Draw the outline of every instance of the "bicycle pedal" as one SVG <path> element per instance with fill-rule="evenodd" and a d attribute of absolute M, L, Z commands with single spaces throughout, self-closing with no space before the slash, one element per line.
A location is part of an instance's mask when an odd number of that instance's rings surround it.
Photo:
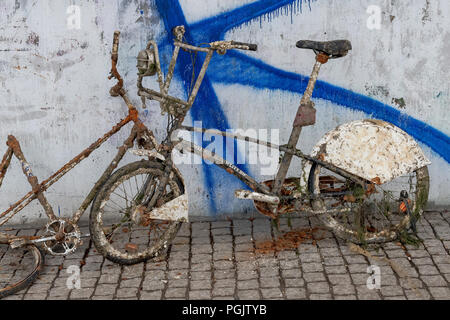
<path fill-rule="evenodd" d="M 280 198 L 276 196 L 272 196 L 260 193 L 239 189 L 240 190 L 235 190 L 235 197 L 239 199 L 247 200 L 251 200 L 263 202 L 273 204 L 279 204 L 280 202 Z"/>

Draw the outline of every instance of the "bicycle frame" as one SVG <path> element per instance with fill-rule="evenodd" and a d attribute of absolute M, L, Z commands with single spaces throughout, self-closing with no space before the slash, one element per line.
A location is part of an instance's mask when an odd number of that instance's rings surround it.
<path fill-rule="evenodd" d="M 172 149 L 182 150 L 196 154 L 207 160 L 211 161 L 237 177 L 255 191 L 270 195 L 279 195 L 281 187 L 284 181 L 293 156 L 299 157 L 312 162 L 316 162 L 321 165 L 344 176 L 358 181 L 362 184 L 364 180 L 350 173 L 317 159 L 303 154 L 296 146 L 299 139 L 303 123 L 298 120 L 302 115 L 303 107 L 312 104 L 311 97 L 317 80 L 321 65 L 327 62 L 328 58 L 325 54 L 318 54 L 308 85 L 303 96 L 294 121 L 293 128 L 288 144 L 283 146 L 279 146 L 274 144 L 249 137 L 229 133 L 213 129 L 207 129 L 183 126 L 182 123 L 187 112 L 192 107 L 212 57 L 214 49 L 198 47 L 180 42 L 184 32 L 175 33 L 177 38 L 174 42 L 174 47 L 166 78 L 164 79 L 160 63 L 160 59 L 157 45 L 154 41 L 150 41 L 145 50 L 153 50 L 155 59 L 156 71 L 160 92 L 147 88 L 143 87 L 142 82 L 144 76 L 139 76 L 138 82 L 138 95 L 145 99 L 155 100 L 159 102 L 162 110 L 172 112 L 175 116 L 179 116 L 176 111 L 177 108 L 181 109 L 181 115 L 177 124 L 168 133 L 170 136 L 176 129 L 182 129 L 190 131 L 205 132 L 216 135 L 220 135 L 259 144 L 271 148 L 278 149 L 285 152 L 277 174 L 274 187 L 271 189 L 264 184 L 258 182 L 231 163 L 203 148 L 188 141 L 181 139 L 168 147 Z M 201 68 L 191 93 L 186 101 L 168 95 L 168 91 L 172 80 L 180 48 L 207 53 L 206 57 Z M 172 104 L 172 110 L 167 106 L 168 104 Z"/>
<path fill-rule="evenodd" d="M 134 123 L 129 136 L 124 142 L 107 168 L 90 191 L 78 209 L 75 211 L 70 220 L 74 224 L 76 224 L 92 201 L 100 188 L 107 180 L 124 156 L 127 150 L 133 147 L 135 140 L 140 145 L 147 149 L 151 149 L 158 145 L 152 133 L 141 121 L 137 110 L 132 104 L 124 92 L 122 96 L 128 107 L 128 115 L 118 123 L 108 132 L 84 150 L 41 183 L 39 183 L 37 178 L 33 173 L 29 164 L 24 156 L 19 143 L 14 136 L 9 136 L 7 144 L 8 148 L 4 156 L 0 165 L 0 187 L 1 187 L 4 177 L 12 159 L 13 155 L 17 157 L 21 164 L 23 171 L 33 189 L 12 205 L 5 211 L 0 214 L 0 226 L 3 225 L 35 199 L 38 199 L 50 221 L 53 221 L 57 219 L 51 206 L 43 193 L 67 173 L 77 166 L 80 162 L 89 157 L 92 152 L 97 149 L 105 142 L 130 122 Z M 27 237 L 16 237 L 0 232 L 0 243 L 10 243 L 14 240 L 19 238 L 23 239 Z M 115 65 L 113 61 L 112 73 L 115 69 Z"/>

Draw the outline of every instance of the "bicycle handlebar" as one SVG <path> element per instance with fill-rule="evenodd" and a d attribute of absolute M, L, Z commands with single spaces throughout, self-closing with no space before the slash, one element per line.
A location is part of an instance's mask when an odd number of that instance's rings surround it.
<path fill-rule="evenodd" d="M 223 54 L 228 50 L 233 49 L 237 49 L 255 51 L 257 50 L 257 45 L 255 44 L 246 43 L 234 41 L 214 41 L 216 42 L 212 42 L 209 44 L 211 49 L 216 50 L 219 54 Z"/>
<path fill-rule="evenodd" d="M 234 46 L 235 46 L 236 49 L 248 50 L 253 51 L 257 51 L 257 45 L 255 44 L 239 42 L 235 41 L 231 41 L 231 45 Z"/>

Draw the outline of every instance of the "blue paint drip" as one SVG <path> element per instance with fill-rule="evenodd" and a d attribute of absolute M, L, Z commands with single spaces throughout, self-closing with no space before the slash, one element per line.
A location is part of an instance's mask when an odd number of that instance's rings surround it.
<path fill-rule="evenodd" d="M 303 3 L 307 3 L 311 11 L 311 2 L 314 2 L 318 0 L 261 0 L 220 14 L 197 22 L 190 25 L 190 30 L 193 38 L 200 42 L 216 41 L 223 38 L 223 35 L 229 30 L 242 25 L 257 20 L 261 22 L 261 16 L 266 21 L 270 22 L 273 17 L 278 15 L 283 8 L 292 6 L 295 2 L 301 13 Z"/>

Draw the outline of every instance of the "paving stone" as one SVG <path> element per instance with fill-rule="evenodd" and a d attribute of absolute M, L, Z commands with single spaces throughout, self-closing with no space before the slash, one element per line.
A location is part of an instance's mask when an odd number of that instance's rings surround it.
<path fill-rule="evenodd" d="M 191 280 L 189 286 L 190 284 L 190 290 L 195 290 L 210 289 L 212 288 L 211 281 L 210 279 L 207 279 L 203 280 Z"/>
<path fill-rule="evenodd" d="M 160 300 L 162 296 L 162 291 L 160 290 L 156 291 L 141 291 L 140 296 L 140 300 Z"/>
<path fill-rule="evenodd" d="M 423 289 L 412 290 L 412 289 L 410 290 L 405 290 L 405 293 L 408 300 L 429 300 L 431 297 L 429 292 Z"/>
<path fill-rule="evenodd" d="M 450 290 L 448 286 L 442 287 L 431 287 L 429 288 L 431 295 L 434 299 L 441 300 L 448 300 L 450 296 Z"/>
<path fill-rule="evenodd" d="M 344 266 L 325 266 L 325 272 L 328 274 L 346 274 L 347 272 L 347 268 Z"/>
<path fill-rule="evenodd" d="M 255 279 L 259 276 L 258 275 L 256 271 L 238 271 L 237 274 L 237 279 L 240 280 L 244 280 Z M 217 279 L 217 276 L 216 277 Z"/>
<path fill-rule="evenodd" d="M 258 290 L 238 290 L 237 295 L 240 300 L 260 300 L 261 298 Z"/>
<path fill-rule="evenodd" d="M 374 289 L 368 289 L 366 285 L 362 285 L 364 286 L 356 286 L 357 294 L 357 296 L 359 300 L 379 300 L 381 299 L 379 293 L 380 290 Z"/>
<path fill-rule="evenodd" d="M 439 274 L 439 270 L 433 265 L 421 265 L 417 266 L 420 275 L 437 275 Z"/>
<path fill-rule="evenodd" d="M 192 291 L 189 291 L 189 299 L 192 300 L 206 300 L 211 299 L 211 294 L 209 290 L 196 290 Z"/>
<path fill-rule="evenodd" d="M 70 299 L 89 299 L 90 297 L 94 292 L 94 288 L 82 288 L 80 289 L 75 289 L 71 291 L 70 295 Z"/>
<path fill-rule="evenodd" d="M 235 292 L 235 288 L 233 287 L 222 287 L 218 288 L 214 288 L 212 292 L 213 296 L 217 297 L 218 296 L 233 296 Z"/>
<path fill-rule="evenodd" d="M 99 279 L 98 284 L 115 284 L 119 282 L 119 280 L 120 274 L 102 274 Z"/>
<path fill-rule="evenodd" d="M 44 300 L 46 296 L 45 294 L 39 293 L 28 293 L 24 295 L 23 300 Z"/>
<path fill-rule="evenodd" d="M 208 262 L 210 262 L 212 259 L 212 255 L 208 253 L 199 253 L 201 254 L 196 254 L 192 255 L 191 262 L 193 264 Z"/>
<path fill-rule="evenodd" d="M 278 267 L 262 267 L 264 268 L 260 268 L 259 271 L 261 277 L 269 277 L 278 276 L 280 271 L 279 271 Z M 298 270 L 294 273 L 299 273 L 300 270 Z"/>
<path fill-rule="evenodd" d="M 305 280 L 301 278 L 286 278 L 284 279 L 285 287 L 301 287 L 305 286 Z"/>
<path fill-rule="evenodd" d="M 142 280 L 140 279 L 142 278 L 131 278 L 133 279 L 123 280 L 120 283 L 120 288 L 135 288 L 139 287 L 140 284 Z"/>
<path fill-rule="evenodd" d="M 323 259 L 325 267 L 326 266 L 344 266 L 345 264 L 344 260 L 342 257 L 336 256 L 338 257 L 326 257 Z"/>
<path fill-rule="evenodd" d="M 337 300 L 357 300 L 357 299 L 356 295 L 334 295 L 334 299 Z"/>
<path fill-rule="evenodd" d="M 167 279 L 186 279 L 188 278 L 189 270 L 187 269 L 175 269 L 177 270 L 172 270 L 167 273 Z"/>
<path fill-rule="evenodd" d="M 271 277 L 269 278 L 260 278 L 260 284 L 262 288 L 269 288 L 276 287 L 280 287 L 280 281 L 278 277 Z"/>
<path fill-rule="evenodd" d="M 306 290 L 305 288 L 301 288 L 291 287 L 285 289 L 286 298 L 289 299 L 306 299 Z"/>
<path fill-rule="evenodd" d="M 422 281 L 429 287 L 439 287 L 444 285 L 447 284 L 446 280 L 440 275 L 428 275 L 426 276 L 421 276 Z"/>
<path fill-rule="evenodd" d="M 311 283 L 307 283 L 307 288 L 310 293 L 326 293 L 330 292 L 330 285 L 326 282 L 315 282 Z"/>
<path fill-rule="evenodd" d="M 186 296 L 186 292 L 187 292 L 186 288 L 168 288 L 165 293 L 165 297 L 168 299 L 175 298 L 185 298 Z"/>
<path fill-rule="evenodd" d="M 282 298 L 283 296 L 281 290 L 278 288 L 262 288 L 261 291 L 263 298 L 264 299 L 269 299 Z"/>
<path fill-rule="evenodd" d="M 237 286 L 238 290 L 256 289 L 259 287 L 258 281 L 255 279 L 253 280 L 237 281 Z"/>
<path fill-rule="evenodd" d="M 115 293 L 117 286 L 116 284 L 100 284 L 96 286 L 94 294 L 96 295 L 103 296 L 108 295 L 112 295 Z"/>
<path fill-rule="evenodd" d="M 305 273 L 304 272 L 303 277 L 308 283 L 311 282 L 315 282 L 326 281 L 325 275 L 323 273 L 319 272 L 317 273 Z"/>
<path fill-rule="evenodd" d="M 437 264 L 437 266 L 439 270 L 440 273 L 450 273 L 450 264 Z"/>
<path fill-rule="evenodd" d="M 351 278 L 348 274 L 345 274 L 341 275 L 328 275 L 328 279 L 329 281 L 332 285 L 351 284 Z"/>
<path fill-rule="evenodd" d="M 214 274 L 215 279 L 234 279 L 235 277 L 235 270 L 216 270 L 215 269 Z M 194 279 L 194 277 L 191 278 Z M 192 273 L 191 274 L 192 276 Z"/>
<path fill-rule="evenodd" d="M 342 283 L 340 284 L 334 285 L 332 288 L 334 294 L 337 295 L 348 295 L 355 294 L 356 292 L 355 287 L 353 284 L 349 283 Z"/>
<path fill-rule="evenodd" d="M 312 300 L 332 300 L 332 298 L 331 294 L 310 294 L 309 299 Z"/>
<path fill-rule="evenodd" d="M 382 285 L 381 288 L 381 294 L 384 296 L 400 296 L 404 294 L 403 290 L 401 286 L 396 286 Z"/>
<path fill-rule="evenodd" d="M 281 260 L 279 265 L 281 269 L 299 269 L 299 263 L 298 259 L 294 259 L 296 260 Z"/>
<path fill-rule="evenodd" d="M 119 298 L 132 298 L 137 299 L 137 296 L 138 288 L 119 288 L 116 293 L 116 297 Z"/>
<path fill-rule="evenodd" d="M 303 272 L 307 273 L 316 272 L 320 272 L 324 270 L 323 265 L 320 263 L 304 263 L 303 262 L 302 267 Z"/>
<path fill-rule="evenodd" d="M 282 270 L 281 273 L 283 278 L 298 278 L 302 277 L 302 271 L 299 269 L 291 269 L 287 270 Z"/>
<path fill-rule="evenodd" d="M 215 261 L 214 264 L 214 269 L 219 270 L 230 270 L 228 269 L 233 268 L 234 264 L 232 261 L 228 261 L 224 260 L 225 261 Z"/>
<path fill-rule="evenodd" d="M 52 285 L 51 283 L 43 284 L 37 284 L 35 283 L 31 286 L 30 286 L 27 292 L 27 294 L 46 294 L 47 290 L 49 290 Z"/>

